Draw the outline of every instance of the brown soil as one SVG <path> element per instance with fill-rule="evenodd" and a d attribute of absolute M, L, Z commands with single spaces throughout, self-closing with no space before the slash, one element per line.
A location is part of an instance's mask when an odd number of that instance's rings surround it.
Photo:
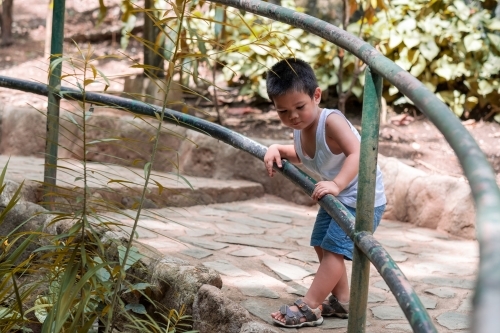
<path fill-rule="evenodd" d="M 387 124 L 381 126 L 380 139 L 380 151 L 383 155 L 398 157 L 405 163 L 430 173 L 436 173 L 462 177 L 462 170 L 453 151 L 438 130 L 423 115 L 401 119 L 401 115 L 389 111 Z M 47 82 L 47 63 L 43 55 L 45 32 L 46 1 L 14 1 L 14 30 L 15 44 L 0 49 L 0 74 L 13 77 L 41 82 Z M 91 3 L 81 0 L 67 0 L 66 25 L 66 36 L 78 39 L 85 48 L 84 36 L 90 36 L 94 42 L 90 45 L 95 51 L 95 55 L 121 54 L 139 61 L 142 57 L 142 47 L 132 40 L 125 52 L 120 50 L 118 37 L 109 31 L 115 31 L 119 15 L 118 1 L 107 2 L 110 9 L 104 22 L 97 28 L 93 27 L 98 13 L 97 2 Z M 223 125 L 250 137 L 262 137 L 280 140 L 291 138 L 291 131 L 280 124 L 279 120 L 268 104 L 251 105 L 244 96 L 239 96 L 234 89 L 231 93 L 219 94 L 220 110 Z M 463 123 L 475 139 L 490 161 L 500 183 L 500 124 L 493 122 L 467 121 Z M 132 61 L 124 58 L 120 60 L 102 60 L 97 65 L 113 81 L 108 91 L 118 93 L 123 91 L 123 76 L 137 74 L 139 70 L 130 68 Z M 0 89 L 0 105 L 15 105 L 24 106 L 28 104 L 43 110 L 47 105 L 46 98 L 6 89 Z M 186 103 L 194 104 L 205 112 L 195 114 L 211 120 L 216 120 L 216 113 L 212 103 L 200 103 L 200 99 L 185 97 Z M 348 114 L 348 118 L 359 128 L 359 105 L 352 104 L 350 109 L 356 114 Z M 77 50 L 73 42 L 67 41 L 64 47 L 65 54 L 75 54 Z M 334 100 L 325 107 L 336 107 Z M 208 91 L 202 91 L 207 97 L 212 98 Z"/>

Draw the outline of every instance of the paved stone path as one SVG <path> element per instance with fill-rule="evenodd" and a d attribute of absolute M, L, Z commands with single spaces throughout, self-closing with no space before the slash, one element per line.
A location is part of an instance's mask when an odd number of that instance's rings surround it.
<path fill-rule="evenodd" d="M 282 303 L 291 303 L 306 292 L 312 281 L 319 264 L 313 249 L 309 245 L 309 239 L 317 208 L 294 205 L 276 197 L 266 195 L 261 198 L 238 202 L 181 208 L 167 208 L 149 211 L 142 217 L 138 231 L 139 241 L 153 247 L 166 254 L 211 267 L 220 273 L 224 283 L 223 290 L 228 297 L 240 303 L 252 314 L 263 321 L 270 323 L 270 312 L 278 309 Z M 444 234 L 428 229 L 416 228 L 406 223 L 383 220 L 375 235 L 397 262 L 414 287 L 432 318 L 439 332 L 468 332 L 474 277 L 478 261 L 478 247 L 475 241 L 453 239 Z M 369 303 L 367 313 L 368 323 L 367 332 L 412 332 L 394 297 L 376 270 L 372 267 L 370 275 Z M 325 318 L 324 324 L 315 328 L 301 328 L 301 332 L 320 332 L 324 330 L 346 331 L 347 320 Z M 349 276 L 352 264 L 347 263 Z M 132 222 L 121 219 L 126 225 Z M 287 332 L 296 329 L 282 329 Z"/>

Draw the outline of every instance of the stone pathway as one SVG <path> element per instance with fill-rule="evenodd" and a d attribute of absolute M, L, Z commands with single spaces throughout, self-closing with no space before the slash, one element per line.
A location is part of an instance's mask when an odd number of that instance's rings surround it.
<path fill-rule="evenodd" d="M 261 198 L 237 202 L 185 208 L 169 208 L 150 210 L 142 217 L 138 231 L 139 241 L 153 247 L 166 254 L 188 260 L 194 264 L 201 263 L 218 271 L 223 279 L 225 295 L 241 304 L 253 315 L 263 321 L 271 323 L 269 312 L 276 311 L 282 303 L 291 303 L 297 298 L 303 295 L 311 283 L 319 264 L 314 251 L 309 245 L 309 239 L 317 208 L 294 205 L 276 197 L 266 195 Z M 432 318 L 439 332 L 468 332 L 475 272 L 478 262 L 478 247 L 475 241 L 459 240 L 429 229 L 416 228 L 406 223 L 383 220 L 375 235 L 393 257 L 412 284 Z M 378 272 L 372 267 L 370 277 L 369 301 L 367 312 L 367 332 L 411 332 L 410 327 L 392 294 Z M 325 318 L 324 324 L 315 328 L 301 328 L 301 332 L 320 332 L 326 330 L 346 332 L 347 320 Z M 349 277 L 352 264 L 347 263 Z M 129 225 L 131 220 L 120 220 Z M 296 329 L 282 329 L 286 332 Z"/>

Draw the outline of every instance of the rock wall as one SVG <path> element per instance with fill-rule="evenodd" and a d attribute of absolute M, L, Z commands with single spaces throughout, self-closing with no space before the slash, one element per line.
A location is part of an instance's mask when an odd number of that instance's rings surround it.
<path fill-rule="evenodd" d="M 445 231 L 453 235 L 470 239 L 475 237 L 475 211 L 470 189 L 467 183 L 457 178 L 440 175 L 430 175 L 401 163 L 397 159 L 385 158 L 381 155 L 379 162 L 384 176 L 388 205 L 384 218 L 410 222 L 416 225 Z M 268 177 L 262 162 L 247 153 L 243 152 L 203 134 L 177 126 L 165 124 L 159 145 L 159 149 L 153 169 L 161 171 L 169 171 L 178 169 L 182 174 L 223 180 L 232 179 L 248 180 L 262 184 L 266 193 L 275 195 L 298 204 L 313 205 L 314 203 L 300 188 L 294 185 L 279 174 L 272 178 Z M 156 119 L 143 120 L 119 111 L 102 110 L 96 112 L 89 120 L 87 126 L 87 142 L 95 142 L 90 147 L 87 156 L 90 161 L 107 162 L 142 167 L 153 149 L 152 143 L 158 123 Z M 0 155 L 40 155 L 44 152 L 45 115 L 31 108 L 22 109 L 5 107 L 1 123 Z M 60 157 L 81 158 L 81 145 L 76 138 L 81 138 L 81 131 L 64 112 L 61 118 Z M 275 142 L 268 140 L 258 140 L 267 146 Z"/>

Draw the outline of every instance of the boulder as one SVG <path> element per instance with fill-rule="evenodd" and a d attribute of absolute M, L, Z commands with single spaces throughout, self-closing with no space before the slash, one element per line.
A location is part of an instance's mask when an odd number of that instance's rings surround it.
<path fill-rule="evenodd" d="M 240 305 L 223 295 L 222 291 L 213 286 L 207 285 L 203 285 L 199 290 L 196 296 L 193 306 L 193 320 L 194 322 L 193 329 L 205 333 L 239 333 L 245 323 L 251 322 L 252 320 L 247 310 Z"/>
<path fill-rule="evenodd" d="M 218 290 L 222 287 L 222 280 L 219 274 L 214 270 L 201 265 L 193 266 L 186 262 L 172 259 L 164 256 L 155 266 L 152 271 L 151 283 L 159 287 L 155 293 L 154 298 L 168 309 L 174 309 L 178 310 L 185 305 L 187 314 L 191 314 L 195 297 L 202 285 L 209 285 Z"/>
<path fill-rule="evenodd" d="M 379 155 L 379 164 L 384 176 L 384 181 L 388 203 L 384 218 L 392 220 L 405 221 L 420 227 L 442 230 L 456 236 L 471 239 L 475 239 L 475 209 L 470 187 L 466 182 L 458 178 L 444 175 L 430 175 L 422 171 L 406 165 L 395 158 L 389 158 Z"/>
<path fill-rule="evenodd" d="M 27 156 L 43 156 L 45 149 L 46 126 L 47 121 L 46 110 L 40 110 L 30 107 L 6 106 L 2 113 L 0 145 L 0 154 L 4 155 Z M 66 158 L 71 156 L 71 149 L 74 145 L 71 141 L 74 136 L 72 133 L 77 133 L 77 126 L 65 117 L 66 113 L 61 111 L 59 142 L 62 147 L 68 147 L 69 149 L 60 148 L 57 155 L 61 158 Z"/>
<path fill-rule="evenodd" d="M 179 169 L 182 174 L 208 178 L 223 179 L 241 179 L 259 183 L 263 185 L 265 193 L 272 194 L 298 204 L 311 205 L 315 203 L 302 189 L 292 183 L 280 174 L 275 174 L 274 178 L 269 177 L 262 161 L 247 153 L 239 150 L 204 134 L 189 130 L 186 132 L 186 140 L 179 146 Z M 274 143 L 269 140 L 260 140 L 262 144 L 267 145 Z"/>

